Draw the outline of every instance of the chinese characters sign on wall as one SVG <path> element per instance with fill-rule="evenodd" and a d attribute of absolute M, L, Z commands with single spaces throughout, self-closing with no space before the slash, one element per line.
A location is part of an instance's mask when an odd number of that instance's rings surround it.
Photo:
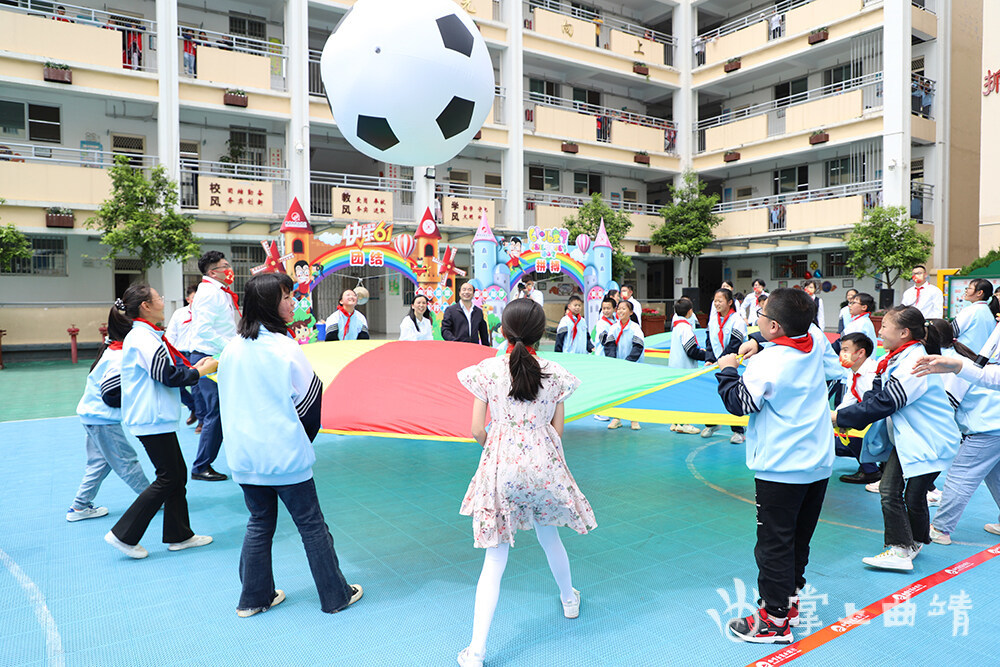
<path fill-rule="evenodd" d="M 1000 93 L 1000 69 L 993 71 L 988 69 L 984 76 L 983 91 L 983 96 L 988 96 L 992 93 Z"/>
<path fill-rule="evenodd" d="M 487 221 L 492 228 L 495 221 L 495 202 L 491 200 L 485 200 L 444 196 L 442 204 L 442 225 L 459 226 L 468 226 L 475 227 L 479 225 L 484 210 L 486 213 Z"/>
<path fill-rule="evenodd" d="M 393 220 L 393 197 L 391 192 L 333 187 L 332 192 L 332 216 L 336 219 L 348 219 L 373 222 Z"/>
<path fill-rule="evenodd" d="M 198 176 L 198 209 L 205 211 L 227 213 L 258 213 L 269 214 L 273 213 L 272 182 L 224 178 L 213 176 Z"/>

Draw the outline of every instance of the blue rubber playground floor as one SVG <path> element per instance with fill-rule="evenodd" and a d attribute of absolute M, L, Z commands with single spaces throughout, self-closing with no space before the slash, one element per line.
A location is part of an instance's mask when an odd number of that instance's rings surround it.
<path fill-rule="evenodd" d="M 110 516 L 69 524 L 64 517 L 84 470 L 84 431 L 66 401 L 48 400 L 27 364 L 0 372 L 0 509 L 0 665 L 451 665 L 469 639 L 475 588 L 483 553 L 473 547 L 470 520 L 457 512 L 480 452 L 475 444 L 319 435 L 314 478 L 347 580 L 365 586 L 364 599 L 341 614 L 322 614 L 298 534 L 283 508 L 274 542 L 275 580 L 289 597 L 279 608 L 244 620 L 237 617 L 239 555 L 247 514 L 239 487 L 233 483 L 188 483 L 192 528 L 216 540 L 206 547 L 171 554 L 160 541 L 159 517 L 142 541 L 151 556 L 134 562 L 110 548 L 101 539 L 134 496 L 114 474 L 106 480 L 96 501 L 110 509 Z M 599 528 L 585 537 L 561 530 L 583 601 L 579 620 L 565 620 L 543 553 L 531 532 L 520 533 L 510 557 L 488 646 L 487 665 L 758 665 L 781 647 L 730 642 L 720 630 L 728 618 L 747 611 L 755 598 L 753 477 L 744 464 L 744 447 L 730 445 L 726 428 L 711 439 L 675 434 L 663 425 L 611 432 L 590 418 L 568 425 L 564 440 L 569 465 L 596 512 Z M 805 627 L 796 631 L 796 640 L 1000 542 L 981 527 L 997 520 L 997 509 L 985 488 L 978 489 L 949 546 L 927 545 L 910 574 L 866 570 L 860 559 L 882 550 L 882 519 L 877 495 L 835 479 L 856 466 L 838 458 L 807 570 L 812 599 L 804 601 Z M 837 635 L 787 665 L 996 665 L 1000 630 L 1000 557 L 965 570 L 862 626 Z M 198 445 L 192 427 L 180 428 L 184 457 L 190 461 Z M 83 383 L 75 367 L 54 384 Z M 19 408 L 11 396 L 34 395 Z M 144 453 L 139 454 L 150 478 L 153 473 Z M 223 455 L 216 468 L 227 473 Z"/>

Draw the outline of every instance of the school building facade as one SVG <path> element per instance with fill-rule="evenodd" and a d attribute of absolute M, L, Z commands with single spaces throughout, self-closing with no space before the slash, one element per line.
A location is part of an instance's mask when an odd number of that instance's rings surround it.
<path fill-rule="evenodd" d="M 983 5 L 982 0 L 787 0 L 768 4 L 731 0 L 526 0 L 456 0 L 474 19 L 490 49 L 496 80 L 496 102 L 479 136 L 449 163 L 411 169 L 374 161 L 352 149 L 339 132 L 324 95 L 318 60 L 328 35 L 353 4 L 352 0 L 224 0 L 209 7 L 162 0 L 123 0 L 111 6 L 14 0 L 0 4 L 0 198 L 0 224 L 12 223 L 30 236 L 35 255 L 0 275 L 0 325 L 10 346 L 65 344 L 70 323 L 80 328 L 80 341 L 94 343 L 113 298 L 140 275 L 162 290 L 170 310 L 182 304 L 184 285 L 198 279 L 195 261 L 144 271 L 133 258 L 106 262 L 95 232 L 83 225 L 109 193 L 108 167 L 116 154 L 126 154 L 137 169 L 161 164 L 179 185 L 181 210 L 193 216 L 203 250 L 222 249 L 235 265 L 238 289 L 264 257 L 261 241 L 273 241 L 288 204 L 296 196 L 316 229 L 336 231 L 349 220 L 335 204 L 345 188 L 390 200 L 396 231 L 413 233 L 425 207 L 440 203 L 442 243 L 458 247 L 457 266 L 466 266 L 478 216 L 450 212 L 486 209 L 496 233 L 519 235 L 532 226 L 557 227 L 596 191 L 613 207 L 629 211 L 634 225 L 624 245 L 636 264 L 632 277 L 640 301 L 666 304 L 680 293 L 688 268 L 648 243 L 669 187 L 691 168 L 721 197 L 717 238 L 695 267 L 696 280 L 710 291 L 726 276 L 743 292 L 757 276 L 773 287 L 796 284 L 816 269 L 829 284 L 825 311 L 836 314 L 846 286 L 875 291 L 875 280 L 857 280 L 844 268 L 844 238 L 868 205 L 904 205 L 935 242 L 932 268 L 960 266 L 979 255 L 979 114 Z M 320 318 L 333 311 L 339 291 L 367 275 L 372 299 L 364 308 L 373 331 L 393 334 L 406 309 L 408 289 L 392 289 L 384 270 L 364 266 L 350 278 L 325 280 L 314 297 Z M 211 204 L 209 187 L 253 188 L 253 201 L 221 207 Z"/>

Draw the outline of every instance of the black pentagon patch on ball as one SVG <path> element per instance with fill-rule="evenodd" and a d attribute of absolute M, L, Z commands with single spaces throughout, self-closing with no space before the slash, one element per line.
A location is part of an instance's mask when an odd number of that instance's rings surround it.
<path fill-rule="evenodd" d="M 443 42 L 444 46 L 448 49 L 461 53 L 467 57 L 471 56 L 474 40 L 472 35 L 468 29 L 456 15 L 452 14 L 436 20 Z"/>
<path fill-rule="evenodd" d="M 445 139 L 449 139 L 458 134 L 466 130 L 470 125 L 475 105 L 474 102 L 454 96 L 447 106 L 436 119 L 438 125 Z"/>
<path fill-rule="evenodd" d="M 357 123 L 357 134 L 358 138 L 380 150 L 387 150 L 400 142 L 389 125 L 388 121 L 384 118 L 359 115 Z"/>

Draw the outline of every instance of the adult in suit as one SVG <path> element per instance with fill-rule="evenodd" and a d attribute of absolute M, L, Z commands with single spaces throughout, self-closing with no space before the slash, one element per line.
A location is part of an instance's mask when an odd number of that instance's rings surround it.
<path fill-rule="evenodd" d="M 444 313 L 441 326 L 442 338 L 447 341 L 455 341 L 481 344 L 490 347 L 490 338 L 488 328 L 484 318 L 482 309 L 473 304 L 474 288 L 470 282 L 464 282 L 460 288 L 459 293 L 459 302 L 448 307 Z"/>

